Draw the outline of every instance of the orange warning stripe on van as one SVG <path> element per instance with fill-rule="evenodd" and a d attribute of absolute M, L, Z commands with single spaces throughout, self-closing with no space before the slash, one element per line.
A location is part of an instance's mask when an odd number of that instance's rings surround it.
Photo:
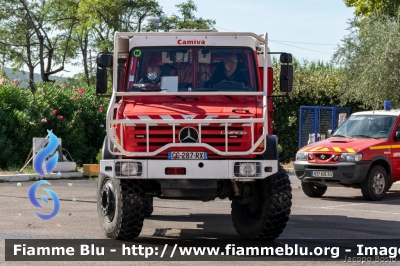
<path fill-rule="evenodd" d="M 370 150 L 376 150 L 387 149 L 396 148 L 400 148 L 400 145 L 381 145 L 379 146 L 372 146 L 371 145 Z"/>

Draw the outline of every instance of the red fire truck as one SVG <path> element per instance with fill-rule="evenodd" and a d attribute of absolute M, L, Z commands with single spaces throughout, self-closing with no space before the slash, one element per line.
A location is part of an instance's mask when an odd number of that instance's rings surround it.
<path fill-rule="evenodd" d="M 322 197 L 329 186 L 343 186 L 361 189 L 364 198 L 368 200 L 381 200 L 394 182 L 400 180 L 400 110 L 392 110 L 385 110 L 358 112 L 351 115 L 328 139 L 305 146 L 297 152 L 294 167 L 295 173 L 302 183 L 302 188 L 305 194 L 311 197 Z"/>
<path fill-rule="evenodd" d="M 233 224 L 240 236 L 247 238 L 259 238 L 274 239 L 281 234 L 287 223 L 291 208 L 291 188 L 287 173 L 278 165 L 277 139 L 271 131 L 272 113 L 273 71 L 266 33 L 259 36 L 252 33 L 231 32 L 227 33 L 210 30 L 178 31 L 171 32 L 133 33 L 114 33 L 114 53 L 99 53 L 97 60 L 97 93 L 107 93 L 107 71 L 112 73 L 112 95 L 107 112 L 106 125 L 107 136 L 104 140 L 97 195 L 98 214 L 102 228 L 108 237 L 116 239 L 132 239 L 137 237 L 142 229 L 144 217 L 149 217 L 153 211 L 153 197 L 164 199 L 197 199 L 203 201 L 230 198 Z M 290 54 L 279 53 L 281 62 L 281 91 L 290 92 L 292 85 L 292 58 Z"/>

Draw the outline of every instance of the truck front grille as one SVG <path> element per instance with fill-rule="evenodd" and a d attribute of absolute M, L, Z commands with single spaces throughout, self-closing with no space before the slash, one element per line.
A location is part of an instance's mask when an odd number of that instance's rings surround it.
<path fill-rule="evenodd" d="M 148 132 L 150 152 L 154 151 L 165 145 L 172 143 L 175 138 L 175 143 L 181 143 L 179 139 L 179 133 L 184 126 L 175 126 L 175 135 L 173 136 L 173 126 L 149 126 L 149 132 Z M 124 148 L 128 151 L 146 151 L 147 143 L 146 126 L 142 125 L 137 125 L 133 127 L 131 126 L 125 128 L 125 134 L 124 138 L 129 140 L 124 142 Z M 224 151 L 225 149 L 225 126 L 201 126 L 201 143 L 205 143 L 219 150 Z M 251 148 L 251 143 L 250 127 L 234 126 L 230 126 L 227 131 L 232 134 L 228 134 L 228 147 L 236 147 L 235 150 L 247 150 Z M 194 128 L 199 131 L 198 127 L 192 126 Z"/>

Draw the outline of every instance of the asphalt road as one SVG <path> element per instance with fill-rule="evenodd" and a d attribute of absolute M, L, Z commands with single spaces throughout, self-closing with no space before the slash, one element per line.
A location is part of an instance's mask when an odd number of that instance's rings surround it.
<path fill-rule="evenodd" d="M 395 183 L 382 202 L 370 202 L 363 199 L 360 189 L 338 188 L 329 188 L 324 197 L 319 199 L 309 198 L 303 194 L 298 181 L 295 177 L 291 176 L 293 192 L 293 201 L 292 212 L 286 228 L 279 239 L 294 239 L 300 242 L 305 239 L 364 239 L 400 239 L 400 183 Z M 27 265 L 27 262 L 5 262 L 4 239 L 35 239 L 52 238 L 61 239 L 65 238 L 80 239 L 105 239 L 98 220 L 96 206 L 96 192 L 97 180 L 52 180 L 50 188 L 58 194 L 61 204 L 60 212 L 56 217 L 48 221 L 40 220 L 35 214 L 36 209 L 31 205 L 27 197 L 28 189 L 33 182 L 11 183 L 0 183 L 0 265 Z M 140 238 L 198 239 L 210 238 L 227 239 L 238 239 L 238 235 L 233 227 L 231 220 L 230 200 L 218 200 L 209 202 L 154 199 L 154 211 L 152 216 L 144 221 L 144 225 Z M 140 264 L 153 265 L 162 265 L 167 263 L 161 262 L 118 262 L 114 263 L 106 262 L 74 262 L 74 265 L 126 265 Z M 72 265 L 69 263 L 56 263 L 32 262 L 28 265 Z M 315 266 L 323 264 L 329 265 L 341 263 L 327 262 L 316 262 Z M 242 265 L 244 262 L 230 262 L 226 265 Z M 186 262 L 175 262 L 171 265 L 186 265 Z M 309 265 L 311 262 L 298 262 L 297 265 Z M 205 262 L 190 262 L 195 265 L 203 265 Z M 210 263 L 210 265 L 218 265 L 222 262 Z M 279 265 L 290 264 L 287 262 L 280 262 Z"/>

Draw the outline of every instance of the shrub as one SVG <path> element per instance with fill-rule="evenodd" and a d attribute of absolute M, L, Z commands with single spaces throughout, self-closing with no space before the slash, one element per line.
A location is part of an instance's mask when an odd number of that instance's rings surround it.
<path fill-rule="evenodd" d="M 70 152 L 75 161 L 79 164 L 96 162 L 96 156 L 105 136 L 105 113 L 108 99 L 103 97 L 96 97 L 94 87 L 76 88 L 61 85 L 39 84 L 35 93 L 10 85 L 0 85 L 0 125 L 0 160 L 0 167 L 3 168 L 12 165 L 22 165 L 32 146 L 32 137 L 46 137 L 47 130 L 52 130 L 55 135 L 62 139 L 62 147 Z"/>

